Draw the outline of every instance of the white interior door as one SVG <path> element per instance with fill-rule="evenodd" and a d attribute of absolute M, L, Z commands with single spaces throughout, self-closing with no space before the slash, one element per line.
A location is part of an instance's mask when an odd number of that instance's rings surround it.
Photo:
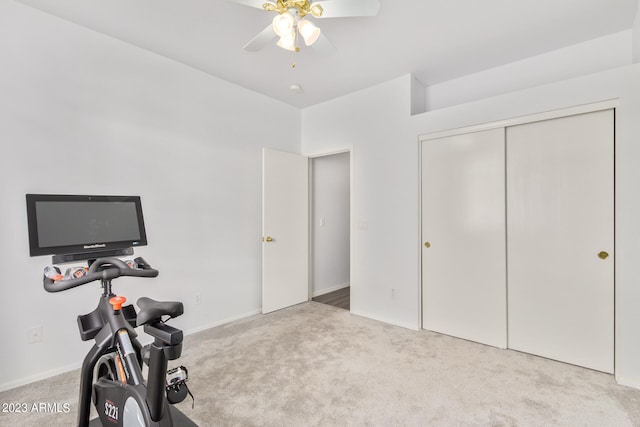
<path fill-rule="evenodd" d="M 423 279 L 423 328 L 503 348 L 507 347 L 506 316 L 505 178 L 504 128 L 490 130 L 425 141 L 422 144 L 422 187 Z"/>
<path fill-rule="evenodd" d="M 509 342 L 510 348 L 610 373 L 614 371 L 614 139 L 613 110 L 608 110 L 511 127 L 507 129 L 507 183 Z"/>
<path fill-rule="evenodd" d="M 267 313 L 306 301 L 309 297 L 308 275 L 309 250 L 308 229 L 309 207 L 308 196 L 308 158 L 300 155 L 267 149 L 263 149 L 263 242 L 262 259 L 263 263 L 262 274 L 262 312 Z"/>

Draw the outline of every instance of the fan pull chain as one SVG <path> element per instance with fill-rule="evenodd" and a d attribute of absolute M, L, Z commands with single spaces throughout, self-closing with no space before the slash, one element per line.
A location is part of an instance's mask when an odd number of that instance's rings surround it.
<path fill-rule="evenodd" d="M 300 51 L 300 48 L 298 46 L 299 38 L 299 34 L 296 28 L 295 35 L 294 49 L 292 52 L 292 59 L 291 68 L 295 68 L 296 67 L 295 60 L 295 54 Z"/>

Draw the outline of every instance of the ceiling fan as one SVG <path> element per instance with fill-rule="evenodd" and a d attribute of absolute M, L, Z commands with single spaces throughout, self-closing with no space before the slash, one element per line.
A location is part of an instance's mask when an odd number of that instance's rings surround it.
<path fill-rule="evenodd" d="M 309 18 L 327 18 L 373 16 L 377 15 L 379 8 L 379 0 L 321 0 L 317 1 L 303 0 L 276 0 L 272 1 L 258 0 L 229 0 L 236 3 L 265 10 L 269 12 L 276 12 L 273 22 L 246 44 L 243 48 L 248 51 L 258 51 L 279 36 L 277 44 L 281 48 L 295 52 L 300 50 L 298 39 L 302 38 L 306 46 L 312 46 L 318 50 L 327 53 L 334 49 L 332 45 L 317 26 Z"/>

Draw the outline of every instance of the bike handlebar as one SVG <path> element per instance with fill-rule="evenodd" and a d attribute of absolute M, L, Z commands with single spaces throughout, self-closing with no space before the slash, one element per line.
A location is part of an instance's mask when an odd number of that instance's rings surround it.
<path fill-rule="evenodd" d="M 159 271 L 154 269 L 141 258 L 136 258 L 135 261 L 142 268 L 131 268 L 121 260 L 117 258 L 108 257 L 106 258 L 97 258 L 91 265 L 87 274 L 82 277 L 55 281 L 45 276 L 43 278 L 43 283 L 44 287 L 47 292 L 58 292 L 70 289 L 98 280 L 110 280 L 122 276 L 145 277 L 158 277 Z"/>

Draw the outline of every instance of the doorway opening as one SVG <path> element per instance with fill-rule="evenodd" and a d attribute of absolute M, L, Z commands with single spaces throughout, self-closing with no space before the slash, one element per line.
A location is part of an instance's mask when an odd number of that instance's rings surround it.
<path fill-rule="evenodd" d="M 310 291 L 312 300 L 318 302 L 350 310 L 351 305 L 350 288 L 350 240 L 351 158 L 350 151 L 337 153 L 310 158 L 310 242 Z"/>

